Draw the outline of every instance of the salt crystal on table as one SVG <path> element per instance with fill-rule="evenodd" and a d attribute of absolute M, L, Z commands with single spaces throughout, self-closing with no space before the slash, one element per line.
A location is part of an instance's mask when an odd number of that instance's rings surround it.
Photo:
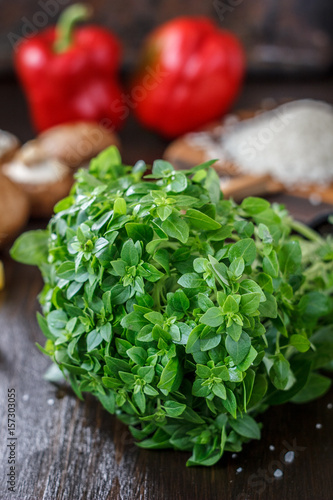
<path fill-rule="evenodd" d="M 236 472 L 237 474 L 243 471 L 242 467 L 238 467 L 240 468 L 237 468 Z"/>
<path fill-rule="evenodd" d="M 28 401 L 29 399 L 29 395 L 28 394 L 24 394 L 22 398 L 23 401 Z"/>
<path fill-rule="evenodd" d="M 332 409 L 333 408 L 333 404 L 332 403 L 328 403 L 327 406 L 328 409 Z"/>
<path fill-rule="evenodd" d="M 322 201 L 322 199 L 320 195 L 316 193 L 311 193 L 309 197 L 309 201 L 312 205 L 316 206 L 320 204 Z"/>
<path fill-rule="evenodd" d="M 295 453 L 292 451 L 290 451 L 285 454 L 284 459 L 285 463 L 292 463 L 295 457 Z"/>
<path fill-rule="evenodd" d="M 274 451 L 275 450 L 275 446 L 274 445 L 270 445 L 269 448 L 270 451 Z"/>
<path fill-rule="evenodd" d="M 322 428 L 322 424 L 318 423 L 316 425 L 316 429 L 321 429 Z"/>
<path fill-rule="evenodd" d="M 235 453 L 233 453 L 232 456 L 233 459 L 237 458 L 237 454 Z"/>
<path fill-rule="evenodd" d="M 52 399 L 48 399 L 47 402 L 47 404 L 51 406 L 54 405 L 54 400 Z"/>
<path fill-rule="evenodd" d="M 277 478 L 279 478 L 283 476 L 283 471 L 280 469 L 276 469 L 274 473 L 274 477 Z"/>

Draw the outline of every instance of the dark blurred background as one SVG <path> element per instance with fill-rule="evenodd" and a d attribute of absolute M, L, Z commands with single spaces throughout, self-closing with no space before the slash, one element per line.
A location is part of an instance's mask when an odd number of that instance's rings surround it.
<path fill-rule="evenodd" d="M 92 0 L 87 2 L 94 7 L 94 21 L 110 28 L 120 37 L 124 46 L 124 62 L 125 68 L 135 62 L 138 48 L 144 37 L 153 28 L 159 24 L 179 15 L 209 15 L 223 28 L 230 29 L 240 37 L 247 50 L 249 74 L 289 74 L 296 76 L 327 73 L 332 68 L 333 54 L 333 0 L 161 0 Z M 0 0 L 0 72 L 5 75 L 12 71 L 11 53 L 16 42 L 24 35 L 32 35 L 49 24 L 53 24 L 62 10 L 73 2 L 69 0 Z"/>

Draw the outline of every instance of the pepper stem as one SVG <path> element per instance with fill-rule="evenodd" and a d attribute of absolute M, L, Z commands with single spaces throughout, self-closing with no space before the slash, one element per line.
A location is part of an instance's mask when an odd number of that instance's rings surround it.
<path fill-rule="evenodd" d="M 58 22 L 56 26 L 56 36 L 54 44 L 54 49 L 56 53 L 60 53 L 66 51 L 70 46 L 72 42 L 73 27 L 79 22 L 88 19 L 92 13 L 92 9 L 89 5 L 78 3 L 68 7 L 68 8 L 63 11 L 59 18 Z"/>

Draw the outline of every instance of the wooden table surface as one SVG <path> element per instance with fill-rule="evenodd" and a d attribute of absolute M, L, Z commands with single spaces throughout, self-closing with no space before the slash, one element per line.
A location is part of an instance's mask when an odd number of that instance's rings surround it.
<path fill-rule="evenodd" d="M 43 285 L 38 271 L 34 268 L 14 263 L 5 251 L 1 256 L 6 268 L 6 288 L 0 295 L 0 458 L 0 500 L 45 500 L 176 500 L 180 499 L 201 500 L 267 500 L 331 500 L 333 496 L 333 450 L 332 446 L 333 424 L 333 390 L 317 401 L 304 405 L 287 404 L 269 409 L 260 419 L 263 424 L 261 441 L 248 443 L 242 452 L 234 456 L 227 452 L 219 464 L 211 468 L 185 468 L 185 462 L 190 454 L 173 451 L 146 451 L 136 447 L 126 427 L 111 416 L 91 397 L 86 397 L 84 402 L 80 402 L 69 389 L 56 387 L 42 378 L 50 362 L 35 346 L 35 342 L 45 343 L 34 316 L 38 307 L 36 296 Z M 256 106 L 262 97 L 312 97 L 333 101 L 332 79 L 321 82 L 248 82 L 237 106 Z M 18 134 L 23 141 L 33 136 L 22 96 L 15 82 L 0 82 L 0 127 Z M 130 163 L 142 158 L 149 162 L 162 155 L 166 142 L 141 128 L 131 119 L 121 134 L 125 161 Z M 8 459 L 10 451 L 7 427 L 7 389 L 15 389 L 16 405 L 16 493 L 8 493 L 7 486 L 9 468 Z M 310 204 L 290 198 L 277 197 L 277 201 L 284 201 L 299 218 L 310 221 L 326 212 L 330 207 L 313 208 Z M 284 463 L 284 456 L 287 451 L 295 451 L 293 463 Z M 276 478 L 272 475 L 277 468 L 283 472 L 282 477 Z"/>

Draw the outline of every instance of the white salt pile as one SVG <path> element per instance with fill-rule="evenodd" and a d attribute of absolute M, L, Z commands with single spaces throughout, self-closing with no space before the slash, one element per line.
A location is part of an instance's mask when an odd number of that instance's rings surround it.
<path fill-rule="evenodd" d="M 221 135 L 220 139 L 206 133 L 190 134 L 189 141 L 192 145 L 202 148 L 208 158 L 218 158 L 224 161 L 228 160 L 233 162 L 241 172 L 256 175 L 264 175 L 269 174 L 277 180 L 288 186 L 303 185 L 314 183 L 324 185 L 333 180 L 333 107 L 320 101 L 310 100 L 299 100 L 284 104 L 271 111 L 264 112 L 250 119 L 245 120 L 227 128 Z"/>

